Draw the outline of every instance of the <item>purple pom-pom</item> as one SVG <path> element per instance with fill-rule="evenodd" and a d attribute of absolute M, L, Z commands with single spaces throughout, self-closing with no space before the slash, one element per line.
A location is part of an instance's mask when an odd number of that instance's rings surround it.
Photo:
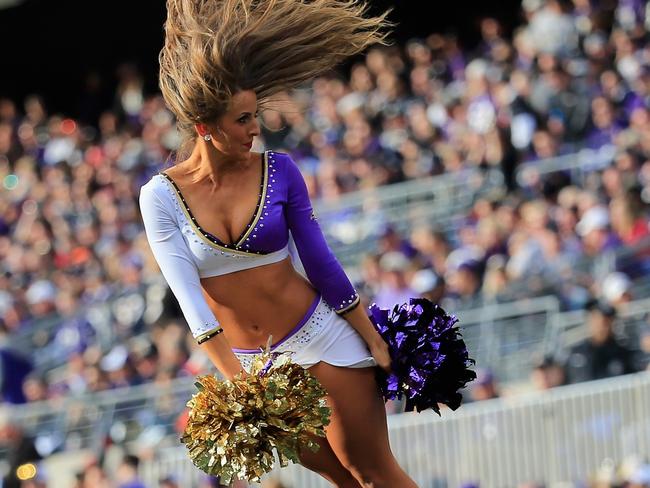
<path fill-rule="evenodd" d="M 454 411 L 461 405 L 462 395 L 457 391 L 476 378 L 475 372 L 467 368 L 476 362 L 469 357 L 467 349 L 459 330 L 455 325 L 458 320 L 454 315 L 449 315 L 438 305 L 425 298 L 410 298 L 408 304 L 395 305 L 392 311 L 380 308 L 374 303 L 369 307 L 371 320 L 382 337 L 388 345 L 392 362 L 390 375 L 379 369 L 379 384 L 385 400 L 406 398 L 406 410 L 420 411 L 430 408 L 440 415 L 439 403 L 445 404 Z"/>

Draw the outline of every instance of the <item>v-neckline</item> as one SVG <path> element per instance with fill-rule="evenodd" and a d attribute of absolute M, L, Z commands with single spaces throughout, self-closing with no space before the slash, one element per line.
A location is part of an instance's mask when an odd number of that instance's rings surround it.
<path fill-rule="evenodd" d="M 262 213 L 263 207 L 263 202 L 265 201 L 268 181 L 268 151 L 262 152 L 262 166 L 260 188 L 256 207 L 249 221 L 235 241 L 230 244 L 223 241 L 213 234 L 206 231 L 197 221 L 188 205 L 177 184 L 169 175 L 161 171 L 158 173 L 167 179 L 175 189 L 176 195 L 181 202 L 192 226 L 198 232 L 208 239 L 208 241 L 218 247 L 222 247 L 231 250 L 235 250 L 247 252 L 243 249 L 239 249 L 246 240 L 255 227 Z"/>

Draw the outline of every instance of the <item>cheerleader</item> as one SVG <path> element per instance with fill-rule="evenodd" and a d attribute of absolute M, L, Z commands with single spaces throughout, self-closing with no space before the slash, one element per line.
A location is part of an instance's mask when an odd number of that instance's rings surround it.
<path fill-rule="evenodd" d="M 183 139 L 174 166 L 153 176 L 141 189 L 139 200 L 148 242 L 162 273 L 175 296 L 195 339 L 224 377 L 230 378 L 249 366 L 271 335 L 273 352 L 291 352 L 293 361 L 310 371 L 328 392 L 327 401 L 333 413 L 324 438 L 317 438 L 320 450 L 300 452 L 301 463 L 339 487 L 416 487 L 391 454 L 383 399 L 375 379 L 375 366 L 390 370 L 389 350 L 359 303 L 359 296 L 324 239 L 299 168 L 288 154 L 274 151 L 251 152 L 254 139 L 260 132 L 258 115 L 274 95 L 297 86 L 328 71 L 346 58 L 376 43 L 386 43 L 386 13 L 377 17 L 365 17 L 367 6 L 355 0 L 168 0 L 164 47 L 160 54 L 160 89 L 169 108 L 174 114 Z"/>

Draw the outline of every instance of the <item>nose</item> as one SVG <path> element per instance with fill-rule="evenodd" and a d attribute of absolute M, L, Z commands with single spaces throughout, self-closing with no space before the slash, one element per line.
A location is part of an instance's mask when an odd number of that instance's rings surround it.
<path fill-rule="evenodd" d="M 251 126 L 249 130 L 249 134 L 252 136 L 259 136 L 260 132 L 260 125 L 258 119 L 253 117 Z"/>

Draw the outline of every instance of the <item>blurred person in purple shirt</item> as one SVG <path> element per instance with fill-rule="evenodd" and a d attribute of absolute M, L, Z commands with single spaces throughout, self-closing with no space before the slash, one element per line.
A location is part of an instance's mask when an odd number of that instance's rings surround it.
<path fill-rule="evenodd" d="M 447 286 L 445 295 L 442 299 L 441 307 L 449 311 L 461 309 L 481 308 L 485 299 L 481 293 L 481 288 L 483 281 L 483 264 L 476 260 L 471 259 L 461 263 L 456 267 L 448 270 L 445 279 Z"/>
<path fill-rule="evenodd" d="M 6 349 L 0 349 L 0 390 L 3 402 L 15 404 L 21 404 L 27 401 L 23 388 L 23 383 L 33 369 L 31 362 L 16 352 Z"/>
<path fill-rule="evenodd" d="M 592 118 L 593 129 L 587 135 L 586 143 L 589 148 L 598 149 L 605 145 L 614 143 L 614 138 L 620 131 L 624 129 L 624 125 L 616 120 L 614 110 L 610 101 L 604 97 L 595 97 L 591 104 Z"/>
<path fill-rule="evenodd" d="M 387 225 L 382 231 L 379 238 L 378 246 L 382 254 L 390 252 L 398 252 L 410 259 L 418 254 L 418 250 L 410 243 L 408 239 L 402 237 L 393 226 Z"/>
<path fill-rule="evenodd" d="M 117 488 L 148 488 L 138 477 L 138 468 L 140 460 L 137 456 L 128 454 L 123 457 L 121 464 L 118 467 L 116 472 Z"/>
<path fill-rule="evenodd" d="M 417 292 L 410 287 L 407 276 L 408 271 L 411 264 L 408 258 L 402 253 L 396 251 L 392 251 L 385 254 L 380 258 L 379 265 L 381 271 L 379 289 L 373 300 L 380 308 L 391 308 L 397 304 L 407 303 L 409 298 L 419 296 Z"/>

